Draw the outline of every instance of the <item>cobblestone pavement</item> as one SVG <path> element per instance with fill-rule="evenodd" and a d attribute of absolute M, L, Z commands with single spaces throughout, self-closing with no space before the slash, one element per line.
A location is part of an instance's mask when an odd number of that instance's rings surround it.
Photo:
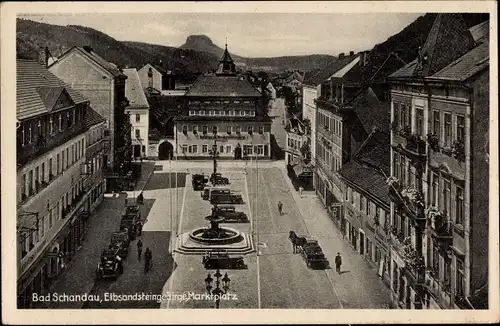
<path fill-rule="evenodd" d="M 119 225 L 121 219 L 121 215 L 125 201 L 126 193 L 105 194 L 103 201 L 92 214 L 90 218 L 86 237 L 81 248 L 75 255 L 69 264 L 67 269 L 54 283 L 49 290 L 50 293 L 81 294 L 90 294 L 95 293 L 96 287 L 95 274 L 95 270 L 99 261 L 101 251 L 108 246 L 109 242 L 110 233 L 116 231 Z M 68 301 L 66 302 L 47 302 L 42 304 L 40 308 L 53 308 L 76 309 L 82 308 L 90 304 L 80 301 Z M 154 163 L 144 163 L 141 177 L 136 187 L 136 192 L 140 192 L 150 176 L 154 167 Z M 141 208 L 141 215 L 144 219 L 153 202 L 146 200 L 144 204 Z M 104 282 L 100 285 L 100 289 L 109 289 L 113 284 L 109 282 Z M 130 257 L 125 261 L 125 270 L 127 270 Z M 132 253 L 134 248 L 134 241 L 131 246 Z"/>

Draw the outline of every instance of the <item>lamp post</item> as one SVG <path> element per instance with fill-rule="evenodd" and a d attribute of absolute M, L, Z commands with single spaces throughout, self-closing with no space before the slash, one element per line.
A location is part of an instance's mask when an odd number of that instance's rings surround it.
<path fill-rule="evenodd" d="M 220 298 L 221 294 L 226 294 L 230 287 L 230 279 L 227 273 L 225 273 L 223 278 L 219 268 L 213 275 L 215 278 L 215 289 L 212 285 L 214 280 L 209 272 L 206 279 L 205 277 L 205 284 L 207 293 L 215 295 L 216 309 L 219 309 L 220 305 Z M 221 281 L 222 283 L 222 290 L 221 287 Z"/>
<path fill-rule="evenodd" d="M 216 139 L 217 136 L 214 132 L 214 143 L 212 146 L 212 150 L 209 151 L 209 153 L 212 157 L 213 161 L 213 174 L 215 175 L 217 172 L 217 159 L 218 155 Z"/>

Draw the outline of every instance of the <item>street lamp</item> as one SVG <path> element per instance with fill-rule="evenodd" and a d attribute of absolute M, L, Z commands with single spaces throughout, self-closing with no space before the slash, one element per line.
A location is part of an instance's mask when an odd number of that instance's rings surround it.
<path fill-rule="evenodd" d="M 209 272 L 205 279 L 205 283 L 207 292 L 216 296 L 216 309 L 219 309 L 220 305 L 220 298 L 221 294 L 226 294 L 230 287 L 230 279 L 227 273 L 225 273 L 223 278 L 218 268 L 214 274 L 215 280 L 215 288 L 213 288 L 212 284 L 214 280 Z M 222 290 L 220 287 L 222 280 Z"/>
<path fill-rule="evenodd" d="M 217 136 L 214 132 L 214 143 L 212 146 L 212 150 L 208 150 L 210 155 L 213 159 L 213 174 L 215 175 L 217 171 L 217 160 L 216 160 L 218 156 L 217 146 L 216 139 Z"/>

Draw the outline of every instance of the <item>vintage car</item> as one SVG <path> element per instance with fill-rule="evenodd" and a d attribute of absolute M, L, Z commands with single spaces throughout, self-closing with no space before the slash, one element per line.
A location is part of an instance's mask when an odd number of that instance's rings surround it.
<path fill-rule="evenodd" d="M 212 216 L 219 216 L 224 217 L 224 222 L 238 222 L 240 223 L 249 221 L 247 215 L 243 212 L 236 211 L 235 206 L 233 205 L 229 205 L 224 204 L 220 205 L 215 205 L 212 209 Z"/>
<path fill-rule="evenodd" d="M 128 255 L 129 251 L 130 241 L 130 237 L 127 231 L 121 231 L 119 232 L 115 232 L 111 233 L 111 236 L 109 248 L 112 249 L 117 249 L 121 258 L 124 259 Z"/>
<path fill-rule="evenodd" d="M 139 218 L 140 218 L 141 214 L 140 210 L 140 206 L 136 204 L 133 204 L 129 203 L 131 204 L 126 204 L 124 210 L 121 217 L 133 215 Z"/>
<path fill-rule="evenodd" d="M 126 215 L 128 216 L 123 216 L 121 221 L 120 224 L 120 231 L 122 231 L 127 230 L 129 236 L 131 240 L 135 240 L 136 237 L 141 235 L 142 231 L 142 223 L 139 217 L 132 215 Z"/>
<path fill-rule="evenodd" d="M 214 185 L 228 185 L 229 183 L 229 179 L 226 177 L 224 177 L 220 174 L 222 173 L 212 173 L 210 177 L 210 182 Z"/>
<path fill-rule="evenodd" d="M 194 190 L 196 191 L 203 190 L 208 182 L 209 181 L 207 177 L 205 175 L 201 174 L 194 174 L 192 177 L 192 185 Z"/>
<path fill-rule="evenodd" d="M 213 195 L 220 194 L 231 194 L 231 190 L 229 187 L 225 187 L 215 186 L 213 187 L 205 187 L 201 193 L 201 195 L 202 199 L 206 200 L 210 200 Z"/>
<path fill-rule="evenodd" d="M 123 267 L 122 260 L 115 249 L 105 249 L 101 255 L 101 260 L 96 269 L 96 279 L 116 278 L 123 273 Z"/>
<path fill-rule="evenodd" d="M 244 202 L 242 197 L 240 194 L 226 193 L 222 193 L 220 194 L 212 194 L 210 197 L 210 203 L 214 205 L 227 204 L 243 204 Z"/>
<path fill-rule="evenodd" d="M 202 261 L 203 264 L 206 269 L 244 269 L 248 267 L 244 262 L 243 256 L 230 257 L 226 251 L 216 251 L 214 252 L 208 252 L 203 256 Z"/>

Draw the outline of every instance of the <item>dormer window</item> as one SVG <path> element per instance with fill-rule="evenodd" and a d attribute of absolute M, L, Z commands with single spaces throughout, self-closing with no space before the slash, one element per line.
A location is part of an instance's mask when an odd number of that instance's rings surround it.
<path fill-rule="evenodd" d="M 22 146 L 26 145 L 25 144 L 25 132 L 24 128 L 25 130 L 24 125 L 22 131 L 21 129 L 22 139 Z"/>
<path fill-rule="evenodd" d="M 188 126 L 187 125 L 183 125 L 182 130 L 183 134 L 187 134 L 188 130 Z"/>
<path fill-rule="evenodd" d="M 31 122 L 29 122 L 28 135 L 28 143 L 31 143 L 32 141 L 32 129 Z"/>
<path fill-rule="evenodd" d="M 62 131 L 62 114 L 60 114 L 58 115 L 59 121 L 59 131 Z"/>
<path fill-rule="evenodd" d="M 253 134 L 253 127 L 252 126 L 248 126 L 248 134 Z"/>
<path fill-rule="evenodd" d="M 53 134 L 53 117 L 52 114 L 49 118 L 49 134 Z"/>

